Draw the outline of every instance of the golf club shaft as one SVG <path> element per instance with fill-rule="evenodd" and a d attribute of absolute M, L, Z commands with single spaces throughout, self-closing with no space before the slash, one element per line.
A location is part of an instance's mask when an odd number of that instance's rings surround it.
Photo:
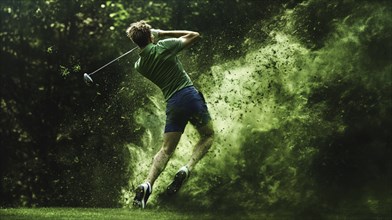
<path fill-rule="evenodd" d="M 111 61 L 106 64 L 93 72 L 87 75 L 91 75 L 90 76 L 104 68 L 117 60 L 130 53 L 134 50 L 138 48 L 139 47 L 136 47 L 132 49 L 118 57 Z"/>

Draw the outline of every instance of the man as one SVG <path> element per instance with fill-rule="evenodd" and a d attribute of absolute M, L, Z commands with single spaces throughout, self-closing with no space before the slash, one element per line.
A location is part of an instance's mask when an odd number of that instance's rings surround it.
<path fill-rule="evenodd" d="M 200 136 L 200 139 L 194 147 L 191 157 L 187 164 L 179 169 L 175 176 L 173 182 L 166 188 L 169 195 L 176 193 L 187 178 L 196 164 L 206 153 L 212 145 L 214 134 L 213 126 L 209 112 L 202 94 L 197 91 L 188 75 L 185 71 L 177 56 L 180 51 L 186 48 L 199 39 L 199 33 L 191 31 L 182 31 L 178 30 L 172 31 L 159 30 L 151 29 L 151 26 L 144 21 L 140 21 L 131 24 L 126 32 L 129 38 L 140 47 L 141 51 L 139 54 L 140 58 L 135 63 L 135 67 L 137 71 L 157 85 L 162 91 L 167 103 L 166 110 L 166 122 L 162 147 L 155 155 L 146 181 L 137 188 L 133 203 L 134 206 L 144 208 L 151 193 L 155 181 L 165 168 L 177 145 L 188 121 L 194 125 Z M 156 37 L 162 37 L 168 39 L 161 40 L 154 44 L 153 43 Z"/>

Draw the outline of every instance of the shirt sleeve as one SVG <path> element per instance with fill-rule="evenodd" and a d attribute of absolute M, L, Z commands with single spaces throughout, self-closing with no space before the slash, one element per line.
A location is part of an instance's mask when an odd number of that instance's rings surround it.
<path fill-rule="evenodd" d="M 170 39 L 165 39 L 158 42 L 158 46 L 164 47 L 163 48 L 163 49 L 173 54 L 174 55 L 181 51 L 182 50 L 184 46 L 182 40 L 178 38 L 168 38 Z"/>

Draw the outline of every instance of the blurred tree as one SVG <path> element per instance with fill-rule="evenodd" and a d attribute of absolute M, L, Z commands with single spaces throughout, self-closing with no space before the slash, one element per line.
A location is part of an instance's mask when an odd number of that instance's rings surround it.
<path fill-rule="evenodd" d="M 127 182 L 127 155 L 123 143 L 129 139 L 133 125 L 120 117 L 125 114 L 133 114 L 129 106 L 112 105 L 112 95 L 115 91 L 121 77 L 114 74 L 107 74 L 102 80 L 112 82 L 103 87 L 87 88 L 81 79 L 81 70 L 102 65 L 102 62 L 118 55 L 123 47 L 115 46 L 117 40 L 112 27 L 116 21 L 110 16 L 111 10 L 104 10 L 104 4 L 99 4 L 94 1 L 1 1 L 1 22 L 2 48 L 0 57 L 1 67 L 1 157 L 1 206 L 18 205 L 55 205 L 116 206 L 119 191 Z M 113 65 L 110 72 L 118 72 L 118 67 Z M 110 107 L 110 111 L 95 110 Z"/>

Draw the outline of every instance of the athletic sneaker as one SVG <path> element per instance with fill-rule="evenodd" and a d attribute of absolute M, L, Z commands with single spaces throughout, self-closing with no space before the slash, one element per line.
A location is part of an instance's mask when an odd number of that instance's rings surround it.
<path fill-rule="evenodd" d="M 152 188 L 150 184 L 151 183 L 146 182 L 138 186 L 136 190 L 136 194 L 134 198 L 133 205 L 135 207 L 144 209 L 146 205 L 148 199 L 152 192 Z"/>
<path fill-rule="evenodd" d="M 182 166 L 176 174 L 173 181 L 167 188 L 167 193 L 168 195 L 172 195 L 178 192 L 182 185 L 189 176 L 189 171 L 187 167 L 186 166 Z"/>

